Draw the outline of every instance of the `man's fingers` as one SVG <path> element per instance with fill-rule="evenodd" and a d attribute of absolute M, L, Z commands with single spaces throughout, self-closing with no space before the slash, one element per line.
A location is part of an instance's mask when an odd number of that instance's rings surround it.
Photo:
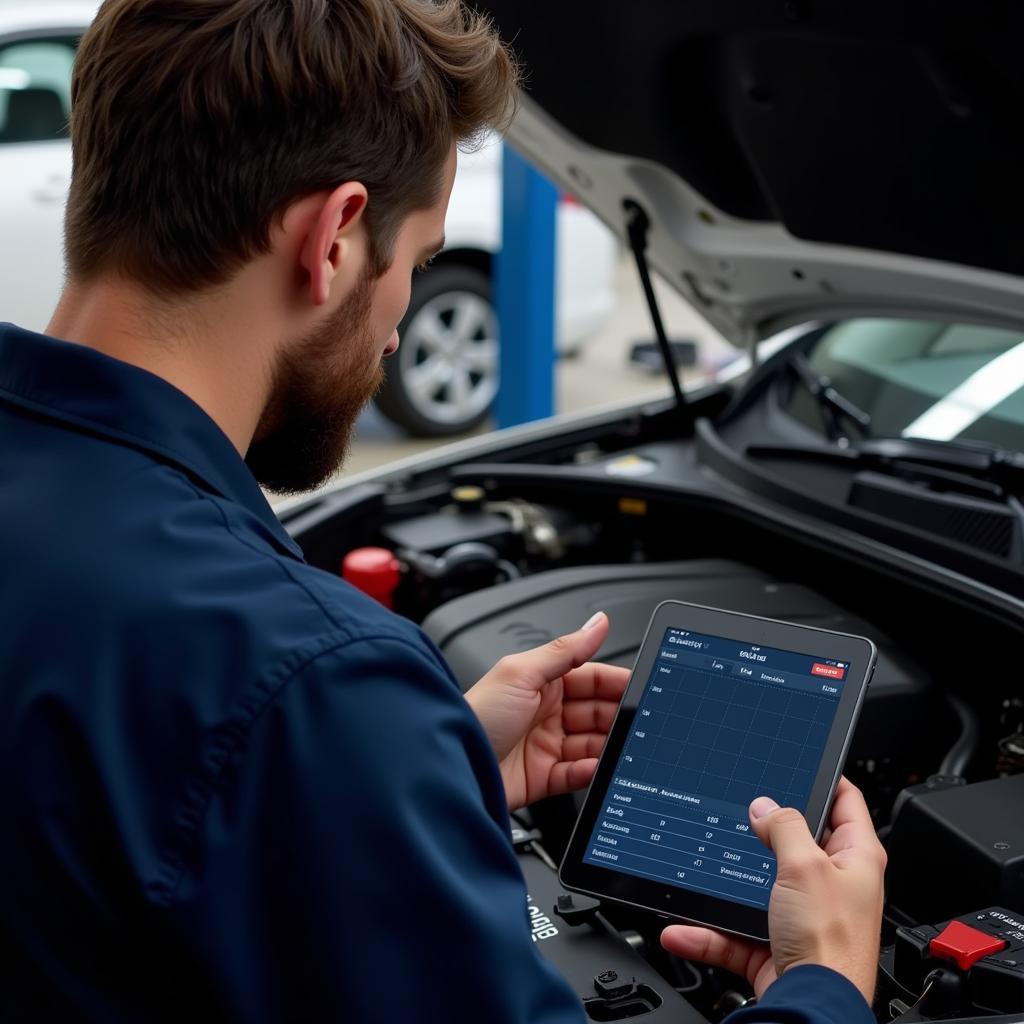
<path fill-rule="evenodd" d="M 607 737 L 603 733 L 593 732 L 589 733 L 578 733 L 566 737 L 562 744 L 562 753 L 565 761 L 577 761 L 584 758 L 595 758 L 599 757 Z"/>
<path fill-rule="evenodd" d="M 588 663 L 566 675 L 564 693 L 567 700 L 584 700 L 593 698 L 618 703 L 629 681 L 630 672 L 628 668 L 600 663 Z"/>
<path fill-rule="evenodd" d="M 585 700 L 564 703 L 562 716 L 563 726 L 567 733 L 598 732 L 607 733 L 618 709 L 618 703 L 611 701 Z"/>
<path fill-rule="evenodd" d="M 832 827 L 823 843 L 826 853 L 831 857 L 848 850 L 865 851 L 885 864 L 885 852 L 877 837 L 867 806 L 860 791 L 844 777 L 838 786 L 831 816 Z M 846 858 L 839 858 L 834 862 L 841 867 L 847 862 Z"/>
<path fill-rule="evenodd" d="M 724 935 L 706 928 L 683 925 L 673 925 L 664 929 L 661 936 L 662 946 L 669 952 L 684 959 L 692 960 L 719 967 L 752 981 L 770 953 L 766 945 Z"/>
<path fill-rule="evenodd" d="M 860 845 L 873 845 L 877 838 L 868 807 L 859 789 L 843 776 L 838 786 L 832 808 L 830 823 L 833 834 L 838 833 L 842 828 L 845 842 L 851 841 Z"/>
<path fill-rule="evenodd" d="M 565 675 L 573 669 L 585 664 L 597 652 L 607 635 L 609 625 L 607 617 L 603 612 L 598 612 L 578 631 L 557 638 L 544 645 L 519 654 L 509 655 L 501 659 L 488 675 L 497 677 L 502 681 L 517 687 L 538 690 L 547 683 Z"/>
<path fill-rule="evenodd" d="M 556 795 L 584 788 L 589 785 L 597 766 L 599 760 L 595 757 L 580 760 L 559 762 L 552 766 L 549 777 L 546 795 Z"/>

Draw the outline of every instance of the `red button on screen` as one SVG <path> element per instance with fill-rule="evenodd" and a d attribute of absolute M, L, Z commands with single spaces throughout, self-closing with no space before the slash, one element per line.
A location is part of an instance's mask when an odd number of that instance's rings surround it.
<path fill-rule="evenodd" d="M 840 667 L 821 663 L 813 663 L 810 674 L 835 679 L 842 679 L 846 669 Z"/>
<path fill-rule="evenodd" d="M 932 956 L 954 961 L 965 972 L 979 960 L 1002 950 L 1007 946 L 1008 942 L 957 921 L 952 921 L 939 935 L 930 941 L 930 952 Z"/>

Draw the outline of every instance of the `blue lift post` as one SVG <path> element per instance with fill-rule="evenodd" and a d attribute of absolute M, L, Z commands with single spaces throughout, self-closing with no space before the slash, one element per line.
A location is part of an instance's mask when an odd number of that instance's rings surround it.
<path fill-rule="evenodd" d="M 500 384 L 494 405 L 497 427 L 503 428 L 550 416 L 554 411 L 555 321 L 555 229 L 558 189 L 507 144 L 503 145 L 502 246 L 496 260 L 495 282 L 500 342 Z"/>

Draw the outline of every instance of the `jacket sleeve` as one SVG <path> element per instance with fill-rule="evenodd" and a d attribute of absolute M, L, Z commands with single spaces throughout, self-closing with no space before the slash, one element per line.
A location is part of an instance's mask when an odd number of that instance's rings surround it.
<path fill-rule="evenodd" d="M 769 987 L 764 996 L 756 1005 L 736 1011 L 727 1017 L 723 1024 L 876 1024 L 875 1016 L 859 991 L 851 982 L 837 972 L 821 966 L 805 965 L 790 969 Z"/>
<path fill-rule="evenodd" d="M 232 769 L 205 812 L 194 864 L 182 877 L 171 913 L 184 942 L 200 951 L 201 966 L 220 1013 L 233 1020 L 249 1022 L 444 1022 L 448 1024 L 582 1024 L 585 1016 L 577 996 L 536 950 L 529 928 L 525 886 L 508 833 L 508 815 L 500 776 L 486 736 L 449 674 L 426 644 L 386 636 L 351 641 L 315 659 L 285 683 L 258 713 Z"/>

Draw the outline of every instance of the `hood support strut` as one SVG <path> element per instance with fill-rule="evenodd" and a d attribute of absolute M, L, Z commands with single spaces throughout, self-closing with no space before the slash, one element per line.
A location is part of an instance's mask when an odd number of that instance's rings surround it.
<path fill-rule="evenodd" d="M 643 207 L 634 199 L 626 199 L 623 204 L 626 216 L 628 242 L 632 251 L 652 321 L 658 345 L 675 398 L 678 412 L 686 410 L 687 401 L 681 386 L 675 361 L 662 319 L 651 279 L 646 253 L 650 220 Z"/>

